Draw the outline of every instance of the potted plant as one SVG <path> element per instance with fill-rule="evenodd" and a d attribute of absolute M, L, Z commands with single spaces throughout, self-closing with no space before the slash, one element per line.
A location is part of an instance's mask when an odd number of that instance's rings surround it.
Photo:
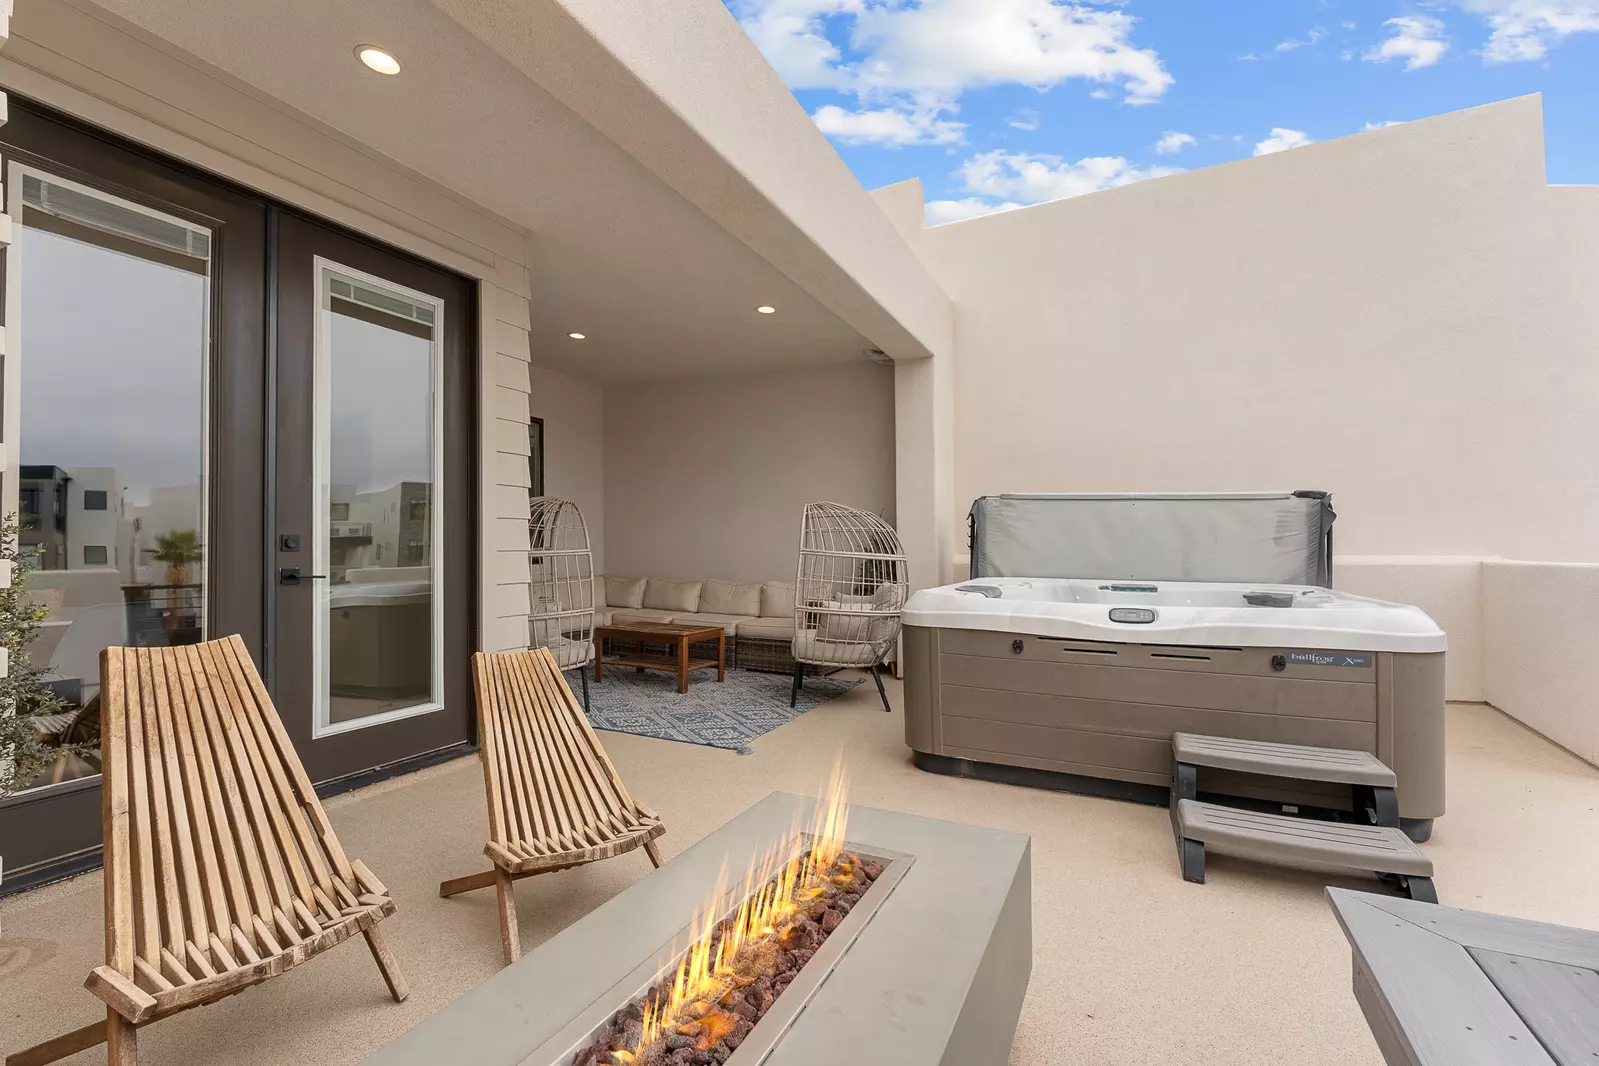
<path fill-rule="evenodd" d="M 47 730 L 40 723 L 70 707 L 44 680 L 48 667 L 33 664 L 28 650 L 47 611 L 26 598 L 22 577 L 27 565 L 18 537 L 19 527 L 16 518 L 7 516 L 0 524 L 0 611 L 0 647 L 4 653 L 4 666 L 0 668 L 0 800 L 33 782 L 61 758 L 78 752 L 82 745 L 60 746 Z M 0 875 L 3 875 L 3 856 L 0 856 Z"/>

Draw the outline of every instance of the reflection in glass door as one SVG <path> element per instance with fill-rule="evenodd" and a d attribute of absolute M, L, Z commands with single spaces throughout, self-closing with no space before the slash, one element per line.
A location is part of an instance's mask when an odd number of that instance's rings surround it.
<path fill-rule="evenodd" d="M 6 266 L 14 275 L 6 321 L 16 343 L 6 390 L 22 399 L 16 416 L 15 496 L 3 502 L 18 513 L 27 600 L 45 616 L 27 653 L 36 664 L 46 664 L 55 702 L 36 718 L 41 740 L 82 754 L 63 754 L 33 786 L 55 785 L 99 774 L 99 652 L 108 645 L 161 646 L 199 642 L 207 629 L 207 424 L 213 229 L 29 165 L 13 161 L 7 172 L 10 215 L 19 222 Z"/>
<path fill-rule="evenodd" d="M 436 711 L 444 705 L 443 668 L 441 357 L 443 301 L 318 257 L 315 261 L 318 312 L 316 322 L 312 574 L 306 577 L 315 585 L 312 627 L 316 737 Z"/>

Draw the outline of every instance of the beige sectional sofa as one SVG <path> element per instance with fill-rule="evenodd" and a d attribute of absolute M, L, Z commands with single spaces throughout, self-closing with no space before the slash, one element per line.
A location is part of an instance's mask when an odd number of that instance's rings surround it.
<path fill-rule="evenodd" d="M 686 580 L 608 575 L 595 578 L 594 623 L 595 627 L 645 621 L 723 627 L 729 664 L 748 669 L 787 673 L 793 671 L 792 644 L 795 634 L 795 585 L 791 582 L 743 582 L 720 579 Z M 552 647 L 563 668 L 588 660 L 588 646 L 579 640 L 546 638 L 540 642 Z M 590 605 L 561 603 L 558 612 L 582 611 Z M 824 639 L 826 631 L 807 630 L 806 640 Z M 807 667 L 808 674 L 831 673 L 831 667 Z M 837 661 L 837 650 L 818 658 Z M 834 625 L 851 623 L 846 619 L 833 619 Z M 545 612 L 535 603 L 534 617 Z M 861 634 L 851 634 L 849 640 L 862 640 Z"/>
<path fill-rule="evenodd" d="M 648 577 L 635 578 L 607 575 L 596 579 L 595 625 L 623 624 L 633 621 L 654 621 L 724 627 L 728 651 L 734 660 L 749 668 L 789 669 L 791 664 L 787 647 L 794 637 L 794 584 L 781 582 L 756 583 L 714 579 L 690 581 Z"/>

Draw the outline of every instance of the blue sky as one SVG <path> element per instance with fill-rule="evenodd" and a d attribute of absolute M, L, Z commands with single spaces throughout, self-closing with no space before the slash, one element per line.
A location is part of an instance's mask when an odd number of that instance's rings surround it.
<path fill-rule="evenodd" d="M 1599 0 L 1041 0 L 726 0 L 730 8 L 867 188 L 919 176 L 926 190 L 931 225 L 1361 132 L 1370 125 L 1415 119 L 1533 92 L 1543 92 L 1549 182 L 1599 184 Z"/>

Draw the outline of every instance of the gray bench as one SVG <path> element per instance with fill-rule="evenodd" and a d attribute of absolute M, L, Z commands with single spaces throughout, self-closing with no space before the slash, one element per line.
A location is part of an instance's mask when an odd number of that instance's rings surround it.
<path fill-rule="evenodd" d="M 1197 768 L 1201 766 L 1297 780 L 1347 784 L 1352 787 L 1354 811 L 1367 813 L 1375 826 L 1399 826 L 1396 774 L 1369 752 L 1278 743 L 1180 732 L 1173 735 L 1174 763 L 1174 794 L 1179 798 L 1194 798 L 1197 794 Z"/>

